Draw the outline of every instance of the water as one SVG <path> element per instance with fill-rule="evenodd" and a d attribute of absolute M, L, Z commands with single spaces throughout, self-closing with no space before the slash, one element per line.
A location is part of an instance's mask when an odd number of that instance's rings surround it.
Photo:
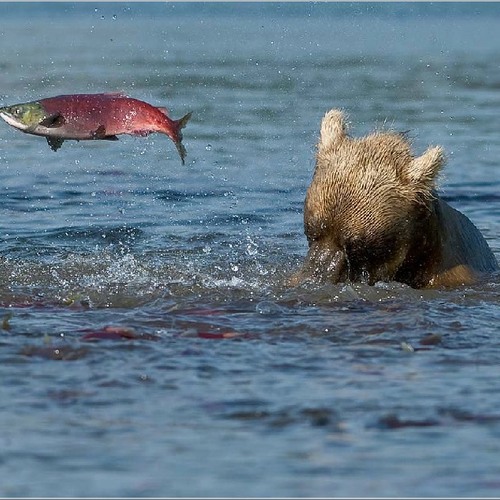
<path fill-rule="evenodd" d="M 203 4 L 61 4 L 1 4 L 0 9 L 0 102 L 5 105 L 63 93 L 123 91 L 157 105 L 166 105 L 176 119 L 192 109 L 193 117 L 184 132 L 188 163 L 182 168 L 173 144 L 164 136 L 122 137 L 119 142 L 67 142 L 54 154 L 43 140 L 0 125 L 0 405 L 0 496 L 498 496 L 500 491 L 499 310 L 500 291 L 497 280 L 475 287 L 446 291 L 421 291 L 395 284 L 286 287 L 286 278 L 298 268 L 307 251 L 302 224 L 302 203 L 312 175 L 314 148 L 322 115 L 333 106 L 348 110 L 355 136 L 384 125 L 409 132 L 419 153 L 430 144 L 443 144 L 449 160 L 440 185 L 444 198 L 474 221 L 500 256 L 499 138 L 500 8 L 497 4 Z"/>

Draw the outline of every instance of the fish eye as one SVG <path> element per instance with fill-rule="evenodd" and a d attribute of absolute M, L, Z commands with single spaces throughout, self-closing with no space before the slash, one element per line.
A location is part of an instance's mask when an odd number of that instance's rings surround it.
<path fill-rule="evenodd" d="M 15 108 L 14 110 L 14 114 L 16 115 L 20 115 L 21 113 L 21 109 L 19 108 Z"/>

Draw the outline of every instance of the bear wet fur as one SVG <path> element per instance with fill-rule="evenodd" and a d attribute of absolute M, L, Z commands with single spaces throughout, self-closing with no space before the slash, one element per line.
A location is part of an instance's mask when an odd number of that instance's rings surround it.
<path fill-rule="evenodd" d="M 304 207 L 304 228 L 310 248 L 301 270 L 294 278 L 295 283 L 310 279 L 323 282 L 364 282 L 372 284 L 378 281 L 397 281 L 415 288 L 434 287 L 453 287 L 476 282 L 486 275 L 498 270 L 497 261 L 482 235 L 469 219 L 440 199 L 436 192 L 436 179 L 444 163 L 444 153 L 441 147 L 432 147 L 416 158 L 412 153 L 410 143 L 404 134 L 393 132 L 375 132 L 363 138 L 352 138 L 347 134 L 346 119 L 343 111 L 331 109 L 322 120 L 313 179 L 307 191 Z"/>

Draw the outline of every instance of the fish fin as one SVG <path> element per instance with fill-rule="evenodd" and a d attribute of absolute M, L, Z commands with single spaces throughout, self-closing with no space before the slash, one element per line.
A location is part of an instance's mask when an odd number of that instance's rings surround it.
<path fill-rule="evenodd" d="M 151 134 L 154 131 L 143 129 L 145 130 L 136 130 L 130 133 L 130 135 L 138 137 L 145 137 Z"/>
<path fill-rule="evenodd" d="M 55 128 L 60 127 L 65 124 L 65 120 L 61 113 L 56 113 L 51 115 L 50 115 L 40 121 L 38 125 L 40 125 L 47 128 Z"/>
<path fill-rule="evenodd" d="M 157 109 L 161 112 L 168 117 L 169 116 L 169 112 L 167 108 L 165 107 L 158 107 Z"/>
<path fill-rule="evenodd" d="M 92 139 L 99 140 L 106 140 L 115 141 L 119 140 L 117 136 L 115 135 L 110 135 L 106 134 L 106 130 L 104 125 L 100 125 L 92 134 Z"/>
<path fill-rule="evenodd" d="M 185 163 L 185 157 L 187 153 L 185 148 L 181 141 L 179 141 L 175 143 L 175 145 L 180 156 L 182 165 L 186 164 Z"/>
<path fill-rule="evenodd" d="M 175 121 L 179 130 L 185 127 L 187 123 L 191 117 L 192 116 L 192 112 L 190 112 L 188 113 L 178 120 Z"/>
<path fill-rule="evenodd" d="M 189 112 L 180 119 L 175 121 L 176 127 L 177 137 L 177 141 L 174 141 L 181 160 L 182 165 L 186 164 L 185 163 L 185 157 L 187 153 L 182 141 L 183 135 L 182 137 L 181 129 L 184 128 L 187 123 L 192 116 L 192 112 Z"/>
<path fill-rule="evenodd" d="M 116 91 L 112 92 L 106 92 L 102 94 L 111 97 L 128 97 L 128 96 L 125 92 L 121 91 Z"/>
<path fill-rule="evenodd" d="M 106 130 L 104 125 L 100 125 L 96 130 L 91 133 L 93 139 L 104 139 L 106 136 Z"/>
<path fill-rule="evenodd" d="M 61 147 L 64 141 L 64 139 L 60 137 L 55 137 L 47 136 L 46 138 L 47 142 L 51 149 L 55 152 Z"/>

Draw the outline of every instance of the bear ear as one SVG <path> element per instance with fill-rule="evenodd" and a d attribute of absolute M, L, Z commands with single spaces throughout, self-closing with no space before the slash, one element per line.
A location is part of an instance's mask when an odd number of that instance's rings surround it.
<path fill-rule="evenodd" d="M 424 185 L 430 189 L 434 187 L 436 177 L 445 162 L 444 150 L 439 146 L 428 148 L 422 155 L 412 160 L 407 172 L 409 178 L 411 182 Z"/>
<path fill-rule="evenodd" d="M 320 147 L 325 148 L 333 146 L 343 140 L 346 136 L 345 114 L 340 110 L 336 109 L 332 109 L 325 114 L 321 122 L 320 139 Z"/>

